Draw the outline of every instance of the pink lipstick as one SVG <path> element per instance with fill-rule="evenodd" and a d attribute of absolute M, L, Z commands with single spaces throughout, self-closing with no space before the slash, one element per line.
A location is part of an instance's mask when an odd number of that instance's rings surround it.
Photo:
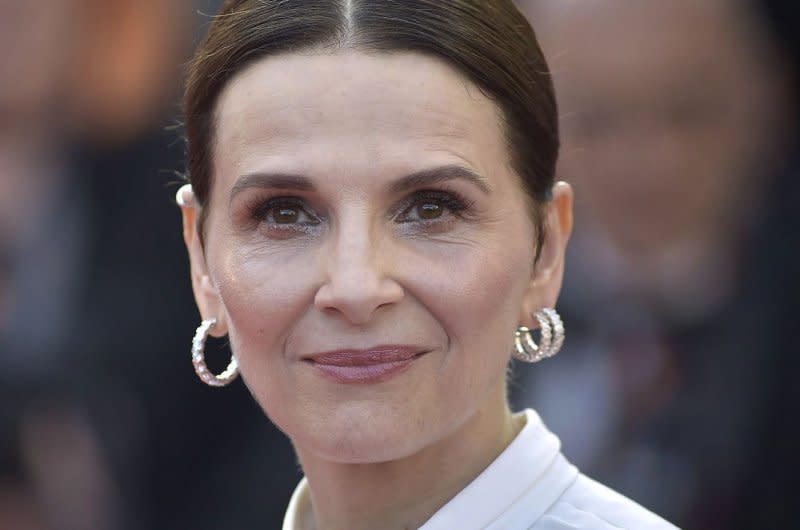
<path fill-rule="evenodd" d="M 336 382 L 348 384 L 382 382 L 390 379 L 406 370 L 418 358 L 426 352 L 418 347 L 396 345 L 375 347 L 364 350 L 340 350 L 313 354 L 303 358 L 326 377 Z"/>

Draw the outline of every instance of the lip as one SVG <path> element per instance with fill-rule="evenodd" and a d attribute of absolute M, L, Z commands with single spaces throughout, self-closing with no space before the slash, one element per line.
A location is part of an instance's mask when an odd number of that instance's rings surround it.
<path fill-rule="evenodd" d="M 346 349 L 317 353 L 306 356 L 302 359 L 311 365 L 325 377 L 336 382 L 345 384 L 374 383 L 386 381 L 398 375 L 406 370 L 420 357 L 428 352 L 420 347 L 401 345 L 386 345 L 373 347 L 366 349 Z"/>

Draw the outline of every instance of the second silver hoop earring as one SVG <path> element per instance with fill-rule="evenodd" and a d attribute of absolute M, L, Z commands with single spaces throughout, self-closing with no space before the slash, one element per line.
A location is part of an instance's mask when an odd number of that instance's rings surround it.
<path fill-rule="evenodd" d="M 205 362 L 205 344 L 211 329 L 216 323 L 216 319 L 210 319 L 204 320 L 198 328 L 192 342 L 192 363 L 199 378 L 208 385 L 214 387 L 221 387 L 226 386 L 232 382 L 238 375 L 238 364 L 233 354 L 230 363 L 222 373 L 218 375 L 213 374 L 208 368 Z"/>
<path fill-rule="evenodd" d="M 512 354 L 515 359 L 525 362 L 534 363 L 555 355 L 562 347 L 565 336 L 565 331 L 563 323 L 557 311 L 551 308 L 543 308 L 533 315 L 539 323 L 540 335 L 539 345 L 533 339 L 531 329 L 521 326 L 515 331 L 514 349 Z"/>

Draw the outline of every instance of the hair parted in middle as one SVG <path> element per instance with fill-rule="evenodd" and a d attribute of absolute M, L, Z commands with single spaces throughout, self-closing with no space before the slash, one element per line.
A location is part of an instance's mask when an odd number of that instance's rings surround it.
<path fill-rule="evenodd" d="M 213 180 L 212 166 L 216 104 L 223 89 L 235 76 L 256 60 L 278 54 L 312 50 L 331 53 L 351 49 L 370 53 L 419 52 L 444 61 L 463 74 L 493 100 L 501 112 L 511 165 L 526 193 L 537 234 L 537 257 L 544 238 L 543 204 L 549 200 L 559 148 L 557 107 L 549 69 L 531 26 L 511 0 L 226 0 L 215 17 L 189 65 L 183 103 L 185 128 L 188 150 L 187 173 L 200 206 L 207 203 Z M 205 207 L 199 218 L 201 238 L 207 211 Z"/>

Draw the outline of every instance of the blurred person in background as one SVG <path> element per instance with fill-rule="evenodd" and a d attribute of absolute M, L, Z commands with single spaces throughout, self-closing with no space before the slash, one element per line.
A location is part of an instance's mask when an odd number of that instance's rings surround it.
<path fill-rule="evenodd" d="M 83 530 L 147 528 L 218 528 L 225 520 L 235 527 L 278 524 L 288 499 L 288 493 L 257 515 L 241 511 L 237 503 L 256 487 L 289 492 L 298 475 L 288 442 L 269 426 L 249 419 L 261 416 L 244 389 L 221 398 L 197 385 L 190 369 L 186 332 L 194 328 L 195 316 L 179 235 L 162 227 L 176 221 L 169 176 L 181 166 L 183 152 L 174 128 L 182 63 L 189 55 L 194 28 L 201 19 L 194 10 L 215 11 L 214 3 L 113 0 L 47 0 L 40 2 L 0 2 L 0 364 L 0 529 Z M 286 459 L 270 459 L 268 470 L 258 466 L 259 454 L 287 454 Z M 225 430 L 207 421 L 207 415 L 225 418 Z M 238 474 L 241 490 L 229 487 L 235 480 L 218 478 Z"/>
<path fill-rule="evenodd" d="M 62 348 L 70 333 L 78 291 L 77 281 L 85 264 L 84 250 L 87 236 L 86 196 L 81 182 L 75 182 L 70 173 L 67 140 L 69 132 L 70 77 L 78 47 L 80 28 L 79 2 L 47 1 L 34 3 L 4 2 L 0 6 L 0 225 L 0 360 L 3 365 L 0 431 L 2 458 L 0 470 L 0 527 L 32 529 L 59 528 L 109 528 L 113 518 L 104 463 L 99 463 L 94 430 L 86 426 L 79 408 L 53 382 L 61 380 L 68 363 Z M 39 392 L 61 402 L 58 413 L 31 406 L 32 396 Z M 80 470 L 70 466 L 89 463 L 100 464 Z M 44 463 L 54 457 L 53 466 Z M 63 484 L 72 477 L 67 490 Z M 55 441 L 57 447 L 45 447 Z"/>
<path fill-rule="evenodd" d="M 742 1 L 528 0 L 519 2 L 539 30 L 543 48 L 550 59 L 560 106 L 563 148 L 559 174 L 574 183 L 576 191 L 576 226 L 561 304 L 572 332 L 566 348 L 572 363 L 556 363 L 519 375 L 515 402 L 536 406 L 556 431 L 564 433 L 565 453 L 584 469 L 685 527 L 731 528 L 742 512 L 753 464 L 765 457 L 757 451 L 790 316 L 782 308 L 782 295 L 795 283 L 779 248 L 786 240 L 764 232 L 777 208 L 773 201 L 788 190 L 778 178 L 789 155 L 794 117 L 788 75 L 753 6 Z"/>

